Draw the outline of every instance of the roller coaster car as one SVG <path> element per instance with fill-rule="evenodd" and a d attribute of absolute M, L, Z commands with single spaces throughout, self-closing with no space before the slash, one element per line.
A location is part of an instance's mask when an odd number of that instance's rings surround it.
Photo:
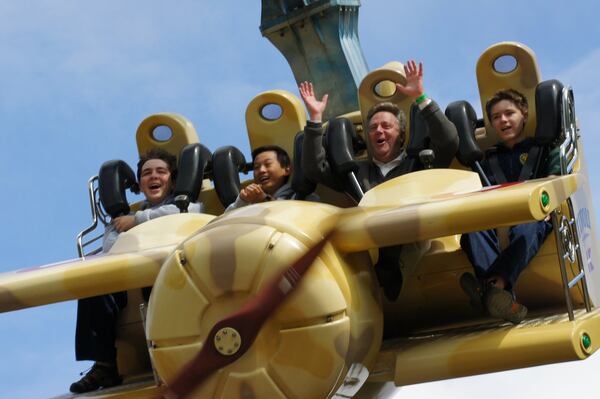
<path fill-rule="evenodd" d="M 129 304 L 118 325 L 118 361 L 125 385 L 86 394 L 96 397 L 155 397 L 175 383 L 184 365 L 198 361 L 196 354 L 211 351 L 213 357 L 201 364 L 206 380 L 192 390 L 191 397 L 325 398 L 354 396 L 363 384 L 392 381 L 402 385 L 586 358 L 597 349 L 600 338 L 600 282 L 595 224 L 581 141 L 576 125 L 572 91 L 557 81 L 541 81 L 534 53 L 519 43 L 500 43 L 484 51 L 476 67 L 482 106 L 495 90 L 511 86 L 528 96 L 530 105 L 526 135 L 535 137 L 541 147 L 560 144 L 562 175 L 482 188 L 477 165 L 485 149 L 497 141 L 487 121 L 478 120 L 472 106 L 465 102 L 451 103 L 446 112 L 459 130 L 462 145 L 451 169 L 426 169 L 418 155 L 427 143 L 427 133 L 410 109 L 410 101 L 389 88 L 405 79 L 400 63 L 391 63 L 366 75 L 359 88 L 360 110 L 343 116 L 351 122 L 332 122 L 325 143 L 346 195 L 320 187 L 316 189 L 325 202 L 277 201 L 253 205 L 223 214 L 223 207 L 232 202 L 240 188 L 238 173 L 249 169 L 240 150 L 223 146 L 212 155 L 201 145 L 191 123 L 177 114 L 158 114 L 145 119 L 136 133 L 139 151 L 158 146 L 178 155 L 183 177 L 177 193 L 188 200 L 196 197 L 205 204 L 206 215 L 182 213 L 151 220 L 122 234 L 108 254 L 89 255 L 96 240 L 87 238 L 101 220 L 129 211 L 124 192 L 132 184 L 133 172 L 119 161 L 105 163 L 98 179 L 89 180 L 94 224 L 79 236 L 80 260 L 3 274 L 0 279 L 0 308 L 2 312 L 129 289 Z M 517 327 L 476 314 L 458 285 L 460 275 L 472 269 L 459 244 L 460 234 L 545 219 L 550 215 L 555 229 L 519 280 L 516 291 L 531 315 Z M 360 196 L 351 180 L 353 157 L 360 157 L 361 127 L 368 107 L 383 100 L 396 102 L 409 116 L 410 134 L 409 155 L 414 158 L 414 172 L 384 183 Z M 295 156 L 294 188 L 305 194 L 315 187 L 303 177 L 298 164 L 305 114 L 299 99 L 286 91 L 260 93 L 248 106 L 246 116 L 251 148 L 276 143 Z M 383 299 L 372 269 L 378 247 L 422 242 L 427 251 L 418 264 L 406 264 L 401 297 L 393 303 Z M 319 242 L 324 250 L 314 253 L 303 277 L 288 267 Z M 281 304 L 251 308 L 277 290 Z M 143 301 L 138 288 L 154 285 L 148 302 Z M 515 62 L 514 68 L 503 68 L 507 57 Z"/>

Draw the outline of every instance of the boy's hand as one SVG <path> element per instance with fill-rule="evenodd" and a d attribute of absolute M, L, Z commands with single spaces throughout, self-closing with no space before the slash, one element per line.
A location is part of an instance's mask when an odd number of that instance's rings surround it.
<path fill-rule="evenodd" d="M 250 185 L 241 190 L 239 195 L 242 200 L 249 203 L 255 203 L 264 202 L 267 198 L 267 194 L 263 190 L 261 186 L 255 183 L 251 183 Z"/>
<path fill-rule="evenodd" d="M 127 215 L 125 216 L 121 216 L 114 219 L 113 219 L 112 223 L 114 224 L 115 228 L 119 233 L 127 231 L 132 228 L 136 225 L 134 216 L 132 215 Z"/>

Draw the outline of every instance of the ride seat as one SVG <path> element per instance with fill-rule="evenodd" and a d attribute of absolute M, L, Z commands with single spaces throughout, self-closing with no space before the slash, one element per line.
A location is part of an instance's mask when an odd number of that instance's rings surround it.
<path fill-rule="evenodd" d="M 205 176 L 210 174 L 212 167 L 212 154 L 205 146 L 199 143 L 193 143 L 184 146 L 180 152 L 178 163 L 178 174 L 173 192 L 175 203 L 182 212 L 187 212 L 187 207 L 190 202 L 194 202 L 198 200 L 203 181 Z"/>
<path fill-rule="evenodd" d="M 302 200 L 315 191 L 316 187 L 316 184 L 308 179 L 304 173 L 301 165 L 302 153 L 302 149 L 304 137 L 304 132 L 300 131 L 296 135 L 294 139 L 292 165 L 293 163 L 293 168 L 291 177 L 291 186 L 296 195 L 295 199 Z"/>
<path fill-rule="evenodd" d="M 114 218 L 130 213 L 130 208 L 126 196 L 126 190 L 130 189 L 135 192 L 139 192 L 136 180 L 135 174 L 126 162 L 119 160 L 110 160 L 101 165 L 98 175 L 98 185 L 100 202 L 107 214 Z"/>
<path fill-rule="evenodd" d="M 241 188 L 239 173 L 248 173 L 249 167 L 243 154 L 239 149 L 233 146 L 225 146 L 219 148 L 214 152 L 212 157 L 213 175 L 214 186 L 218 197 L 225 209 L 236 200 Z"/>

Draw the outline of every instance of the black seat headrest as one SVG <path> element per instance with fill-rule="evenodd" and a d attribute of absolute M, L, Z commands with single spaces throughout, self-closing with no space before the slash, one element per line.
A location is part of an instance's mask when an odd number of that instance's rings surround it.
<path fill-rule="evenodd" d="M 211 152 L 203 145 L 199 143 L 194 143 L 184 146 L 180 152 L 178 163 L 178 173 L 174 191 L 174 196 L 185 195 L 192 202 L 198 198 L 201 188 L 205 172 L 211 160 L 212 156 Z"/>
<path fill-rule="evenodd" d="M 409 139 L 406 149 L 407 156 L 418 159 L 418 156 L 421 151 L 428 148 L 429 144 L 429 138 L 430 136 L 429 129 L 419 110 L 418 105 L 414 104 L 411 105 L 410 112 Z"/>
<path fill-rule="evenodd" d="M 476 113 L 473 107 L 466 101 L 455 101 L 448 105 L 445 111 L 446 116 L 456 127 L 459 138 L 459 148 L 457 154 L 457 158 L 462 165 L 472 168 L 475 162 L 480 162 L 484 157 L 484 153 L 476 142 L 475 133 L 478 121 Z"/>
<path fill-rule="evenodd" d="M 554 143 L 559 139 L 561 132 L 562 91 L 564 87 L 560 81 L 556 80 L 548 80 L 538 84 L 535 95 L 536 113 L 537 122 L 535 136 L 536 141 L 542 145 L 550 145 Z"/>
<path fill-rule="evenodd" d="M 296 194 L 296 199 L 303 199 L 314 191 L 316 187 L 316 184 L 307 178 L 304 173 L 301 166 L 302 148 L 304 137 L 304 133 L 302 132 L 297 133 L 294 140 L 294 145 L 293 149 L 294 153 L 293 160 L 293 168 L 291 184 L 292 188 Z"/>
<path fill-rule="evenodd" d="M 106 212 L 113 218 L 120 216 L 129 214 L 130 208 L 126 196 L 125 190 L 133 187 L 136 183 L 136 179 L 135 174 L 126 162 L 119 160 L 112 160 L 103 163 L 98 174 L 98 185 L 100 201 Z"/>
<path fill-rule="evenodd" d="M 355 151 L 354 144 L 357 140 L 357 135 L 352 121 L 346 118 L 337 118 L 330 121 L 327 130 L 327 155 L 329 162 L 335 173 L 343 176 L 351 172 L 357 172 L 358 166 L 354 159 Z"/>
<path fill-rule="evenodd" d="M 358 172 L 358 165 L 354 158 L 357 153 L 367 147 L 365 144 L 358 136 L 352 121 L 346 118 L 337 118 L 330 121 L 324 139 L 324 145 L 326 149 L 326 155 L 330 166 L 335 176 L 335 186 L 344 191 L 358 202 L 363 196 L 362 190 L 360 190 L 352 184 L 351 176 L 348 174 Z"/>
<path fill-rule="evenodd" d="M 241 183 L 240 184 L 239 172 L 247 172 L 246 160 L 242 152 L 234 146 L 226 146 L 218 148 L 213 154 L 212 159 L 212 170 L 214 186 L 221 203 L 226 207 L 235 201 L 240 191 Z"/>

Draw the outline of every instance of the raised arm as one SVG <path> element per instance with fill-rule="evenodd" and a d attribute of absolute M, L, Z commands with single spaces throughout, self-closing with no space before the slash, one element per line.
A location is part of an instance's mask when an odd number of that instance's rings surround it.
<path fill-rule="evenodd" d="M 424 94 L 423 81 L 423 66 L 421 62 L 419 62 L 418 67 L 414 60 L 409 60 L 404 67 L 406 82 L 405 86 L 399 83 L 396 83 L 397 90 L 408 97 L 412 98 L 413 100 L 417 99 Z"/>
<path fill-rule="evenodd" d="M 326 93 L 320 101 L 315 96 L 312 82 L 302 82 L 299 87 L 300 94 L 310 115 L 310 119 L 307 124 L 304 130 L 304 137 L 302 151 L 301 166 L 307 178 L 314 182 L 323 184 L 335 190 L 340 191 L 344 189 L 336 179 L 327 160 L 325 149 L 323 146 L 323 134 L 326 132 L 322 125 L 322 116 L 327 104 L 328 95 Z"/>
<path fill-rule="evenodd" d="M 409 60 L 404 67 L 406 79 L 406 85 L 396 84 L 397 90 L 416 101 L 419 107 L 421 113 L 428 126 L 430 134 L 430 146 L 435 154 L 434 166 L 444 168 L 448 167 L 453 159 L 458 149 L 458 136 L 455 125 L 449 121 L 436 102 L 426 96 L 424 89 L 423 80 L 423 67 L 422 63 L 417 64 L 414 60 Z"/>
<path fill-rule="evenodd" d="M 328 99 L 328 94 L 324 95 L 320 101 L 315 96 L 312 82 L 302 82 L 299 87 L 300 94 L 310 115 L 310 121 L 315 122 L 322 122 L 322 116 L 326 108 Z"/>

